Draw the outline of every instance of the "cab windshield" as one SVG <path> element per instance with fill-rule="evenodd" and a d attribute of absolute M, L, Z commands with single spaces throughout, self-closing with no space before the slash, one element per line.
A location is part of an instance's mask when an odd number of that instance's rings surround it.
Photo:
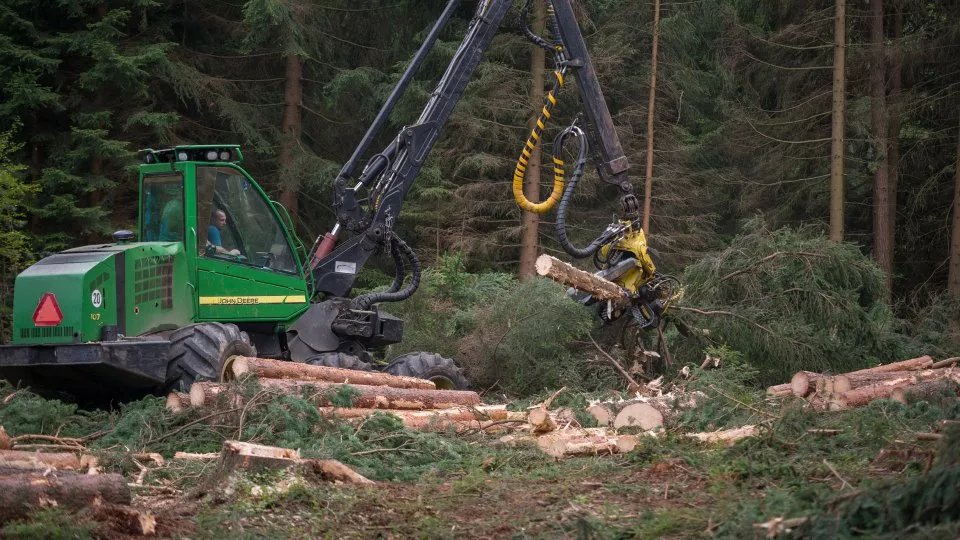
<path fill-rule="evenodd" d="M 298 270 L 292 249 L 271 205 L 256 186 L 241 172 L 230 167 L 198 166 L 196 170 L 198 234 L 200 254 L 207 257 L 219 258 L 261 268 L 296 274 Z"/>

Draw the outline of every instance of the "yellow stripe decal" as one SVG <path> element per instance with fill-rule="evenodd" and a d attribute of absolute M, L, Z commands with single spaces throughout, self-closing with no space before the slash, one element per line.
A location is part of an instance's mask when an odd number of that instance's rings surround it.
<path fill-rule="evenodd" d="M 276 304 L 303 303 L 307 301 L 304 295 L 282 295 L 278 296 L 203 296 L 199 297 L 199 305 L 243 305 Z"/>
<path fill-rule="evenodd" d="M 552 91 L 551 93 L 548 93 L 547 97 L 551 104 L 552 105 L 556 105 L 556 98 L 553 94 Z"/>

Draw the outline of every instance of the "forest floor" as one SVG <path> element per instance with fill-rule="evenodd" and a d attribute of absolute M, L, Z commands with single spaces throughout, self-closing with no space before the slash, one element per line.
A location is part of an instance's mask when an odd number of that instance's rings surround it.
<path fill-rule="evenodd" d="M 956 430 L 944 432 L 940 440 L 925 440 L 917 434 L 939 430 L 943 419 L 960 419 L 960 406 L 953 396 L 907 404 L 879 400 L 864 408 L 838 412 L 812 412 L 799 400 L 773 400 L 734 381 L 719 388 L 719 379 L 709 379 L 701 386 L 717 390 L 704 405 L 685 413 L 677 425 L 656 436 L 641 435 L 639 447 L 627 454 L 555 459 L 534 448 L 501 445 L 500 434 L 409 431 L 392 417 L 374 417 L 359 425 L 334 422 L 315 423 L 308 406 L 294 397 L 280 399 L 238 421 L 228 414 L 206 420 L 199 412 L 165 413 L 161 399 L 149 398 L 113 412 L 90 413 L 22 392 L 0 404 L 0 422 L 11 434 L 44 432 L 64 436 L 108 432 L 88 444 L 108 472 L 124 473 L 134 494 L 133 507 L 154 515 L 158 537 L 191 538 L 494 538 L 762 538 L 780 534 L 814 538 L 865 537 L 954 538 L 960 536 L 960 455 Z M 170 459 L 175 450 L 211 452 L 240 432 L 244 440 L 300 449 L 304 456 L 335 457 L 377 483 L 363 486 L 332 484 L 274 472 L 251 475 L 209 488 L 215 462 Z M 91 507 L 77 512 L 52 507 L 0 526 L 0 535 L 12 538 L 129 538 L 131 531 Z M 762 425 L 759 435 L 729 445 L 706 444 L 684 437 L 683 432 L 749 423 Z M 166 459 L 162 465 L 131 461 L 131 451 L 160 452 Z M 559 407 L 582 405 L 588 396 L 568 392 L 557 399 Z M 804 517 L 807 521 L 790 532 L 776 521 Z"/>

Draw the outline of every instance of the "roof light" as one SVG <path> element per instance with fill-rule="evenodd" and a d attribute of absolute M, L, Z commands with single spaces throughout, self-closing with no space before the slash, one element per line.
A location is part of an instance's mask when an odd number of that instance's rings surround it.
<path fill-rule="evenodd" d="M 216 150 L 211 150 L 206 152 L 206 159 L 209 161 L 214 161 L 218 158 L 218 154 Z"/>
<path fill-rule="evenodd" d="M 47 292 L 42 296 L 34 313 L 33 318 L 34 325 L 39 327 L 50 326 L 57 326 L 63 319 L 62 312 L 53 293 Z"/>
<path fill-rule="evenodd" d="M 219 153 L 219 157 L 221 161 L 227 161 L 230 159 L 231 155 L 229 151 L 224 150 Z"/>

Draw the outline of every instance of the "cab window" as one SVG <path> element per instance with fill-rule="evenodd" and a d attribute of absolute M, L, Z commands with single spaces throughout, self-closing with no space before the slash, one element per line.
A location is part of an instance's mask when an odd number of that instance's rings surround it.
<path fill-rule="evenodd" d="M 295 260 L 283 228 L 275 217 L 270 204 L 252 182 L 238 170 L 228 167 L 199 166 L 196 170 L 198 236 L 201 256 L 226 259 L 238 263 L 290 273 L 297 273 Z"/>
<path fill-rule="evenodd" d="M 182 176 L 178 174 L 161 174 L 159 175 L 148 175 L 143 178 L 141 225 L 141 240 L 146 242 L 157 241 L 184 241 L 183 184 Z"/>

